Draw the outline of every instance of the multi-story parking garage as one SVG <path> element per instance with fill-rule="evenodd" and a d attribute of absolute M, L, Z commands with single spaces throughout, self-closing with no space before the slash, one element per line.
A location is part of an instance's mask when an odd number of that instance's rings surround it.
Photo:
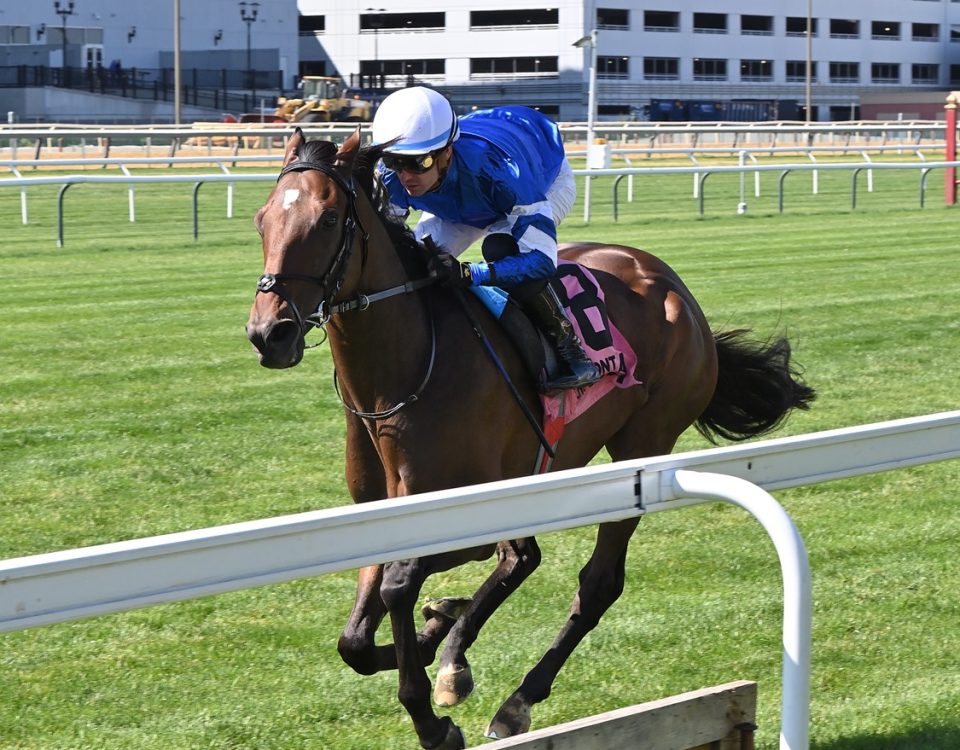
<path fill-rule="evenodd" d="M 925 98 L 940 105 L 947 90 L 960 88 L 960 0 L 848 0 L 843 4 L 811 0 L 600 0 L 600 4 L 566 0 L 545 8 L 524 0 L 502 0 L 491 7 L 462 2 L 344 0 L 335 4 L 320 0 L 167 0 L 164 8 L 119 0 L 45 1 L 15 4 L 0 12 L 0 87 L 24 87 L 25 73 L 42 67 L 88 69 L 118 64 L 141 71 L 140 82 L 167 86 L 178 57 L 187 87 L 197 88 L 219 73 L 225 90 L 243 88 L 229 73 L 257 71 L 261 76 L 249 78 L 258 97 L 293 88 L 299 74 L 338 75 L 372 95 L 414 81 L 442 88 L 462 110 L 509 100 L 529 103 L 563 120 L 586 118 L 591 63 L 595 60 L 597 112 L 599 119 L 806 119 L 809 100 L 811 120 L 848 119 L 859 115 L 861 103 L 879 95 L 891 105 L 873 111 L 888 116 L 931 116 L 916 103 Z M 179 8 L 179 29 L 174 24 L 174 7 Z"/>

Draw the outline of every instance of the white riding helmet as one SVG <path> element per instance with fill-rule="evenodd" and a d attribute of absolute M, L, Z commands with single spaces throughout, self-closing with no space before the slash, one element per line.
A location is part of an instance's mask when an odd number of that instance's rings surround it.
<path fill-rule="evenodd" d="M 449 101 L 437 91 L 424 87 L 409 87 L 395 92 L 386 97 L 380 105 L 373 120 L 372 131 L 373 144 L 380 145 L 396 140 L 389 148 L 389 153 L 416 155 L 421 155 L 443 148 L 459 138 L 458 119 Z"/>

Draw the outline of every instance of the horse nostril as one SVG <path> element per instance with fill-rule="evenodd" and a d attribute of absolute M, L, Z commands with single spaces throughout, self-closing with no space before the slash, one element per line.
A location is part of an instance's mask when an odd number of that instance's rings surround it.
<path fill-rule="evenodd" d="M 279 320 L 266 331 L 265 339 L 265 343 L 277 351 L 285 351 L 293 347 L 300 336 L 300 330 L 298 325 L 292 320 Z"/>

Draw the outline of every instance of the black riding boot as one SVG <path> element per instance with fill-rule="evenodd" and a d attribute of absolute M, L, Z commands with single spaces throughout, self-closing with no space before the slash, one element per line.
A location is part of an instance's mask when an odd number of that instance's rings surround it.
<path fill-rule="evenodd" d="M 553 288 L 547 283 L 540 292 L 527 298 L 523 302 L 525 310 L 529 313 L 533 321 L 547 337 L 556 350 L 561 361 L 567 372 L 562 372 L 544 384 L 545 391 L 585 387 L 597 381 L 600 377 L 598 370 L 585 354 L 582 345 L 571 324 L 564 314 L 562 305 Z"/>

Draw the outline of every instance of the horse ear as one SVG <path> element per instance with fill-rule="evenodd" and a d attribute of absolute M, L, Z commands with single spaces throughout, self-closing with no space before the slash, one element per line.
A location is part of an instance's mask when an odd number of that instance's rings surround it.
<path fill-rule="evenodd" d="M 296 127 L 292 136 L 289 138 L 283 159 L 283 165 L 284 167 L 297 158 L 297 154 L 305 139 L 302 129 L 300 127 Z"/>
<path fill-rule="evenodd" d="M 344 141 L 337 153 L 336 157 L 339 164 L 352 165 L 359 151 L 360 143 L 360 134 L 361 130 L 359 125 L 354 132 Z"/>

